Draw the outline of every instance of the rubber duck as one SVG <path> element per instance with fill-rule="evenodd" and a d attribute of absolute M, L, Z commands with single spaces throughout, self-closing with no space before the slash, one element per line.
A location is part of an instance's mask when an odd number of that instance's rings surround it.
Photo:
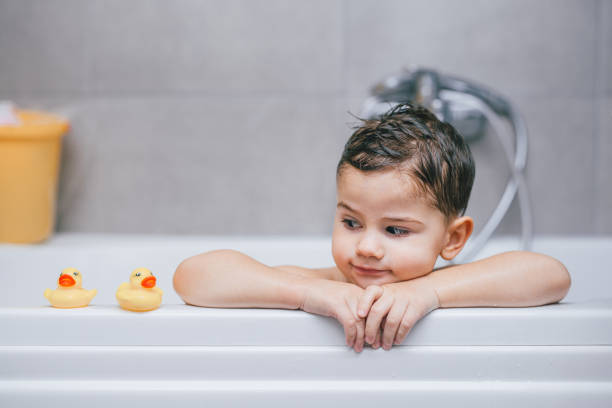
<path fill-rule="evenodd" d="M 65 268 L 60 274 L 58 281 L 58 289 L 52 290 L 47 288 L 44 292 L 44 296 L 48 299 L 52 306 L 58 308 L 78 308 L 88 306 L 91 301 L 97 293 L 97 289 L 87 290 L 82 288 L 82 275 L 76 268 Z"/>
<path fill-rule="evenodd" d="M 154 310 L 160 306 L 162 299 L 163 292 L 160 288 L 156 287 L 156 279 L 148 268 L 135 268 L 130 275 L 130 281 L 122 283 L 117 290 L 116 297 L 119 303 L 120 307 L 126 310 L 137 312 L 142 312 Z"/>

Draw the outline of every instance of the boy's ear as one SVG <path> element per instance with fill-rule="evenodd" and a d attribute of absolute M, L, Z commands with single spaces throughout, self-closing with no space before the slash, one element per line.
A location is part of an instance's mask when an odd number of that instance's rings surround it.
<path fill-rule="evenodd" d="M 468 216 L 463 216 L 457 218 L 450 223 L 446 233 L 445 244 L 442 248 L 440 255 L 446 260 L 451 260 L 460 252 L 473 232 L 474 222 L 472 218 Z"/>

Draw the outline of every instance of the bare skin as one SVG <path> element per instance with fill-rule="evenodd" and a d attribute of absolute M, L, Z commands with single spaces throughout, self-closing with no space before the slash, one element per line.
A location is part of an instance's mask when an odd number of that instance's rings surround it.
<path fill-rule="evenodd" d="M 187 259 L 180 264 L 174 276 L 174 289 L 188 305 L 231 308 L 240 307 L 299 309 L 337 319 L 344 328 L 347 345 L 360 352 L 366 343 L 375 348 L 382 346 L 388 350 L 392 344 L 400 344 L 417 321 L 436 308 L 489 306 L 498 307 L 516 307 L 535 306 L 558 302 L 566 295 L 570 285 L 570 278 L 564 266 L 555 259 L 542 254 L 520 251 L 507 252 L 467 264 L 447 267 L 413 280 L 381 285 L 371 285 L 364 289 L 345 280 L 337 268 L 310 269 L 292 266 L 266 266 L 242 253 L 230 250 L 220 250 L 200 254 Z M 402 320 L 393 317 L 402 314 Z"/>
<path fill-rule="evenodd" d="M 394 170 L 366 173 L 349 167 L 338 179 L 338 202 L 332 237 L 332 252 L 336 265 L 328 268 L 312 269 L 288 265 L 272 267 L 265 265 L 246 255 L 232 250 L 213 251 L 188 258 L 179 265 L 174 276 L 174 288 L 184 301 L 190 305 L 213 307 L 248 307 L 297 309 L 337 319 L 344 328 L 347 345 L 360 352 L 365 343 L 388 350 L 403 341 L 416 322 L 437 308 L 460 307 L 516 307 L 537 306 L 560 301 L 567 293 L 571 284 L 570 274 L 562 263 L 547 255 L 523 251 L 510 251 L 471 263 L 432 270 L 439 255 L 449 261 L 461 251 L 473 230 L 473 220 L 469 217 L 452 217 L 449 221 L 414 189 L 409 179 Z"/>

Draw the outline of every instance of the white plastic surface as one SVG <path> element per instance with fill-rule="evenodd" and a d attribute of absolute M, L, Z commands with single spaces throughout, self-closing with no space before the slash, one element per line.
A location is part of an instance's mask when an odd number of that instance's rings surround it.
<path fill-rule="evenodd" d="M 263 309 L 229 309 L 203 308 L 184 305 L 165 305 L 159 309 L 144 314 L 129 312 L 111 305 L 72 309 L 58 309 L 47 307 L 0 308 L 0 325 L 3 329 L 0 344 L 5 346 L 24 345 L 72 345 L 76 346 L 95 345 L 105 346 L 122 345 L 162 346 L 167 345 L 206 346 L 297 346 L 341 346 L 346 344 L 342 326 L 332 318 L 310 314 L 297 310 Z M 403 344 L 407 346 L 444 345 L 612 345 L 612 300 L 570 304 L 559 304 L 533 308 L 464 308 L 435 310 L 416 324 Z"/>
<path fill-rule="evenodd" d="M 430 381 L 261 381 L 255 379 L 243 381 L 66 381 L 11 381 L 0 383 L 0 402 L 5 407 L 33 408 L 48 407 L 75 408 L 95 408 L 147 406 L 153 408 L 184 407 L 345 407 L 367 408 L 389 404 L 408 407 L 434 407 L 507 408 L 525 407 L 552 408 L 609 408 L 612 397 L 612 388 L 609 382 L 568 382 Z"/>
<path fill-rule="evenodd" d="M 368 349 L 358 354 L 344 344 L 343 328 L 333 319 L 294 310 L 201 308 L 182 305 L 170 282 L 176 265 L 186 257 L 212 249 L 229 248 L 240 250 L 269 265 L 292 264 L 315 267 L 332 265 L 329 238 L 235 239 L 208 237 L 125 236 L 60 234 L 44 245 L 0 245 L 0 276 L 5 284 L 0 297 L 0 407 L 68 407 L 149 406 L 153 407 L 182 406 L 369 406 L 388 403 L 421 406 L 514 407 L 518 406 L 559 407 L 581 406 L 612 407 L 612 275 L 606 259 L 612 248 L 612 238 L 536 238 L 534 250 L 559 258 L 572 273 L 572 289 L 563 303 L 533 308 L 469 308 L 436 310 L 418 323 L 403 344 L 388 351 Z M 145 313 L 131 313 L 118 308 L 113 292 L 129 271 L 138 266 L 151 268 L 165 294 L 161 309 Z M 86 276 L 82 286 L 100 291 L 89 308 L 63 310 L 49 307 L 41 292 L 53 285 L 61 268 L 76 266 Z M 496 240 L 487 247 L 480 257 L 517 248 L 518 240 Z"/>

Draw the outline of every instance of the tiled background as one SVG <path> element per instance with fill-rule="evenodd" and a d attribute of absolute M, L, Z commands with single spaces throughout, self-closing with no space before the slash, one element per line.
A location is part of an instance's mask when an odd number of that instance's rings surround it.
<path fill-rule="evenodd" d="M 495 1 L 319 0 L 311 1 L 263 0 L 86 0 L 0 0 L 0 99 L 10 99 L 25 107 L 51 110 L 69 116 L 74 127 L 65 140 L 58 209 L 58 231 L 224 234 L 330 234 L 335 201 L 334 169 L 354 119 L 346 112 L 358 112 L 371 84 L 412 64 L 475 80 L 507 96 L 525 117 L 531 138 L 527 173 L 537 234 L 612 234 L 612 22 L 612 0 L 513 0 Z M 477 163 L 477 177 L 468 212 L 481 227 L 495 207 L 508 179 L 499 142 L 493 134 L 471 146 Z M 520 230 L 520 214 L 516 200 L 497 233 L 514 234 Z"/>

